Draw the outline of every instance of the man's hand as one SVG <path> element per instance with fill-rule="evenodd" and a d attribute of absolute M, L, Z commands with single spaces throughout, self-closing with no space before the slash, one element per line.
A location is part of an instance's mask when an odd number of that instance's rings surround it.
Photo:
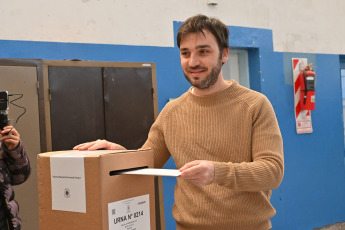
<path fill-rule="evenodd" d="M 80 144 L 74 147 L 73 150 L 91 150 L 89 151 L 101 149 L 110 150 L 124 150 L 126 149 L 122 146 L 115 143 L 110 142 L 105 140 L 96 140 L 96 141 Z"/>
<path fill-rule="evenodd" d="M 2 141 L 5 145 L 8 150 L 12 150 L 16 148 L 18 146 L 20 139 L 20 135 L 16 129 L 12 126 L 7 126 L 2 129 L 4 130 L 0 130 L 1 138 L 0 136 L 0 141 Z"/>
<path fill-rule="evenodd" d="M 215 172 L 214 165 L 212 162 L 208 161 L 196 160 L 197 161 L 193 161 L 186 164 L 181 168 L 178 170 L 183 173 L 181 173 L 181 177 L 185 179 L 198 186 L 205 186 L 211 184 L 214 178 Z"/>

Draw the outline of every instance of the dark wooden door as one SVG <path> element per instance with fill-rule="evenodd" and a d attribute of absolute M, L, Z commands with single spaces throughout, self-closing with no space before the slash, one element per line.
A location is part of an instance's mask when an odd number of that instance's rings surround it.
<path fill-rule="evenodd" d="M 52 143 L 52 151 L 65 150 L 70 150 L 77 144 L 94 140 L 105 138 L 104 115 L 103 93 L 102 68 L 96 67 L 66 67 L 54 66 L 49 68 L 49 85 L 51 101 L 50 102 L 51 127 Z"/>
<path fill-rule="evenodd" d="M 125 68 L 111 67 L 109 68 L 104 68 L 105 119 L 106 139 L 122 145 L 128 149 L 135 149 L 139 148 L 143 145 L 147 138 L 149 130 L 154 121 L 153 94 L 151 68 Z"/>
<path fill-rule="evenodd" d="M 49 70 L 49 84 L 51 99 L 50 104 L 51 124 L 52 146 L 53 151 L 72 149 L 77 144 L 100 139 L 105 139 L 122 145 L 128 149 L 136 149 L 141 147 L 146 140 L 150 128 L 154 121 L 154 105 L 153 101 L 152 72 L 151 68 L 117 67 L 82 67 L 52 66 L 48 68 Z"/>

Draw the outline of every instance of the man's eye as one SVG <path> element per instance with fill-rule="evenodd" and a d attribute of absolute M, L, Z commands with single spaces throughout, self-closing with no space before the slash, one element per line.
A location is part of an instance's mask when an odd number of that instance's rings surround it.
<path fill-rule="evenodd" d="M 200 53 L 204 54 L 208 53 L 208 50 L 201 50 Z"/>
<path fill-rule="evenodd" d="M 188 52 L 181 52 L 180 55 L 183 56 L 187 56 L 188 54 Z"/>

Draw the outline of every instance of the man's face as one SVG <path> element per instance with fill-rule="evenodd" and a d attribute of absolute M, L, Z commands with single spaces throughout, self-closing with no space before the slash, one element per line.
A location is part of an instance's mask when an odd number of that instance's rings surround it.
<path fill-rule="evenodd" d="M 207 89 L 212 86 L 217 82 L 219 75 L 221 71 L 222 63 L 227 61 L 227 55 L 221 54 L 219 50 L 218 44 L 214 35 L 204 29 L 204 35 L 201 33 L 192 33 L 184 35 L 181 40 L 180 45 L 180 53 L 181 63 L 184 74 L 186 78 L 191 84 L 193 86 L 200 89 Z"/>

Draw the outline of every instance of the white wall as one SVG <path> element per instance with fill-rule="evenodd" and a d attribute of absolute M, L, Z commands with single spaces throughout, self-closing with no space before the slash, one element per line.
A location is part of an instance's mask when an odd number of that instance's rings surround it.
<path fill-rule="evenodd" d="M 290 52 L 325 53 L 345 54 L 345 43 L 343 39 L 345 35 L 345 28 L 342 24 L 345 20 L 345 1 L 341 0 L 230 0 L 217 0 L 218 6 L 211 6 L 207 5 L 208 0 L 57 0 L 0 0 L 0 40 L 22 40 L 91 43 L 155 46 L 173 46 L 173 21 L 183 21 L 188 17 L 198 13 L 202 13 L 211 16 L 216 16 L 228 25 L 272 29 L 275 51 Z"/>

